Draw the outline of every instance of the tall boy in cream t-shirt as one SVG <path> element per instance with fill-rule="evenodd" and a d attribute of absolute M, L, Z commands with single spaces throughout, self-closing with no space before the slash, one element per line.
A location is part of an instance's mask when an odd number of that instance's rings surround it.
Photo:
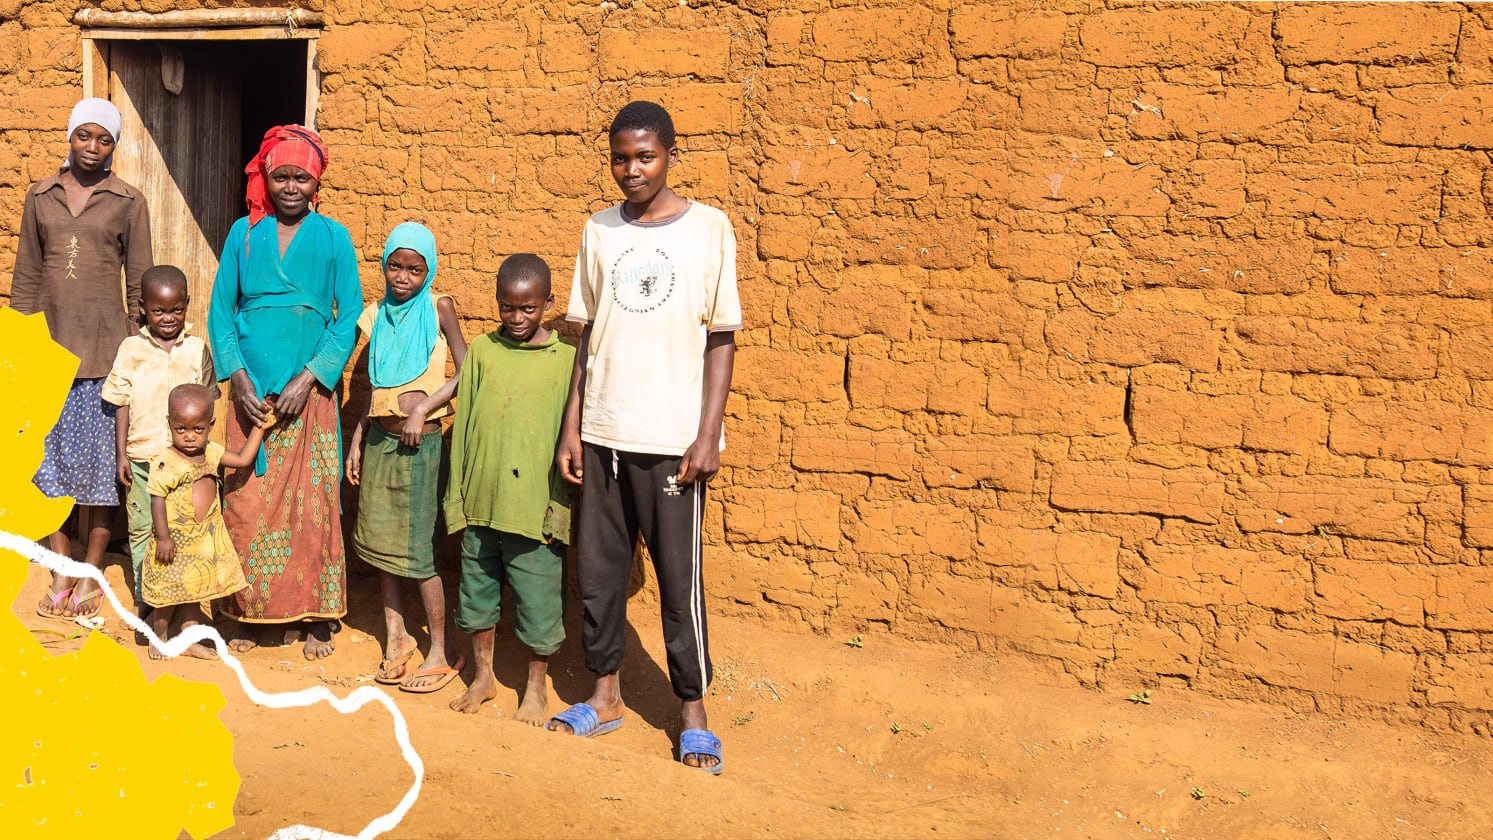
<path fill-rule="evenodd" d="M 610 129 L 610 171 L 627 200 L 593 215 L 584 228 L 567 317 L 584 325 L 556 462 L 564 478 L 584 486 L 577 538 L 579 584 L 586 617 L 582 637 L 587 667 L 598 677 L 592 697 L 553 718 L 548 728 L 588 736 L 619 728 L 624 718 L 619 676 L 624 652 L 627 585 L 638 534 L 645 538 L 658 577 L 667 660 L 672 688 L 681 700 L 684 726 L 678 754 L 685 764 L 719 774 L 723 767 L 720 741 L 708 730 L 703 698 L 711 678 L 704 609 L 700 534 L 706 482 L 718 472 L 724 408 L 734 363 L 734 332 L 743 327 L 736 284 L 734 232 L 722 211 L 682 198 L 667 188 L 668 168 L 679 159 L 672 122 L 664 108 L 649 102 L 631 102 L 619 112 Z"/>

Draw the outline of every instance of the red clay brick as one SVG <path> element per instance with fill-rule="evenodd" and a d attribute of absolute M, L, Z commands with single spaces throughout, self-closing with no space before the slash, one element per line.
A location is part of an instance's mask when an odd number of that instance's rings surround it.
<path fill-rule="evenodd" d="M 825 354 L 808 355 L 790 350 L 754 347 L 738 352 L 733 379 L 733 391 L 776 402 L 798 401 L 817 402 L 837 400 L 846 397 L 843 386 L 844 358 Z"/>
<path fill-rule="evenodd" d="M 1069 17 L 1063 14 L 1035 9 L 1019 9 L 1006 5 L 961 4 L 954 8 L 950 20 L 953 53 L 957 58 L 998 57 L 1036 58 L 1056 55 L 1061 47 Z"/>
<path fill-rule="evenodd" d="M 1303 373 L 1317 373 L 1404 379 L 1424 379 L 1432 377 L 1436 370 L 1436 337 L 1434 329 L 1420 324 L 1369 324 L 1298 317 L 1246 316 L 1235 321 L 1235 330 L 1242 341 L 1237 350 L 1246 366 L 1264 370 Z"/>
<path fill-rule="evenodd" d="M 1239 48 L 1248 18 L 1244 10 L 1234 7 L 1212 10 L 1201 7 L 1186 7 L 1174 9 L 1124 8 L 1107 10 L 1084 17 L 1080 28 L 1081 56 L 1085 61 L 1108 66 L 1174 66 L 1198 63 L 1212 64 L 1230 56 Z"/>
<path fill-rule="evenodd" d="M 1216 370 L 1221 333 L 1213 329 L 1208 317 L 1181 312 L 1144 312 L 1128 309 L 1106 318 L 1082 309 L 1068 309 L 1047 319 L 1046 334 L 1049 347 L 1056 353 L 1078 362 L 1098 362 L 1129 367 L 1165 362 L 1203 371 Z"/>
<path fill-rule="evenodd" d="M 1400 247 L 1376 248 L 1345 248 L 1335 249 L 1332 256 L 1332 285 L 1334 290 L 1346 294 L 1383 295 L 1411 295 L 1437 293 L 1448 296 L 1486 298 L 1493 297 L 1493 252 L 1485 248 L 1422 248 Z"/>
<path fill-rule="evenodd" d="M 909 477 L 915 456 L 911 437 L 904 432 L 893 430 L 878 432 L 858 427 L 843 425 L 839 426 L 805 426 L 794 431 L 792 465 L 799 470 L 830 472 L 859 472 L 905 480 Z"/>
<path fill-rule="evenodd" d="M 1031 492 L 1034 483 L 1035 461 L 1032 444 L 1029 440 L 988 435 L 960 435 L 930 438 L 927 443 L 922 472 L 924 483 L 929 487 L 946 487 L 969 488 L 980 486 L 1019 492 Z"/>
<path fill-rule="evenodd" d="M 1312 591 L 1312 574 L 1306 561 L 1280 552 L 1262 552 L 1213 546 L 1165 546 L 1146 547 L 1143 552 L 1144 562 L 1136 578 L 1137 594 L 1146 603 L 1172 603 L 1203 607 L 1216 605 L 1239 606 L 1246 604 L 1284 612 L 1300 612 L 1307 609 Z"/>
<path fill-rule="evenodd" d="M 1135 389 L 1132 399 L 1132 422 L 1137 442 L 1163 445 L 1182 443 L 1210 449 L 1237 447 L 1260 450 L 1302 453 L 1325 442 L 1327 429 L 1327 413 L 1321 406 L 1291 396 L 1251 395 L 1229 395 L 1213 396 L 1144 387 Z"/>
<path fill-rule="evenodd" d="M 1433 5 L 1395 4 L 1303 4 L 1282 8 L 1276 24 L 1281 53 L 1291 63 L 1392 63 L 1404 61 L 1434 61 L 1447 59 L 1458 41 L 1459 17 L 1455 9 Z"/>
<path fill-rule="evenodd" d="M 1445 401 L 1414 402 L 1377 400 L 1362 400 L 1333 411 L 1331 422 L 1330 447 L 1340 453 L 1398 460 L 1432 460 L 1486 467 L 1493 466 L 1493 410 L 1462 405 Z"/>
<path fill-rule="evenodd" d="M 1148 464 L 1125 462 L 1064 462 L 1053 473 L 1051 503 L 1060 509 L 1117 513 L 1143 513 L 1178 517 L 1204 523 L 1214 523 L 1219 520 L 1224 488 L 1222 481 L 1214 472 L 1199 468 L 1168 469 Z"/>
<path fill-rule="evenodd" d="M 834 493 L 819 491 L 794 491 L 760 488 L 733 488 L 725 498 L 725 526 L 728 537 L 745 542 L 785 542 L 832 550 L 839 549 L 841 533 L 839 515 L 841 498 Z"/>
<path fill-rule="evenodd" d="M 1394 542 L 1415 543 L 1424 539 L 1425 522 L 1416 512 L 1416 504 L 1429 496 L 1426 488 L 1377 479 L 1318 476 L 1262 476 L 1257 478 L 1246 476 L 1241 478 L 1236 518 L 1241 529 L 1250 532 L 1311 533 L 1336 534 Z"/>
<path fill-rule="evenodd" d="M 1125 433 L 1124 412 L 1125 392 L 1123 388 L 1103 383 L 1077 383 L 1055 382 L 1025 377 L 1011 373 L 990 378 L 987 406 L 992 415 L 1014 417 L 1014 430 L 1019 434 L 1062 434 L 1107 435 Z"/>
<path fill-rule="evenodd" d="M 811 25 L 816 55 L 826 61 L 881 60 L 906 60 L 926 54 L 934 47 L 931 39 L 934 16 L 930 9 L 913 6 L 893 6 L 873 8 L 839 8 L 817 15 Z"/>
<path fill-rule="evenodd" d="M 636 77 L 666 77 L 689 76 L 710 80 L 724 78 L 729 57 L 730 35 L 724 28 L 680 29 L 653 27 L 647 30 L 645 38 L 635 31 L 608 28 L 601 31 L 598 62 L 602 78 L 612 80 L 630 80 Z"/>

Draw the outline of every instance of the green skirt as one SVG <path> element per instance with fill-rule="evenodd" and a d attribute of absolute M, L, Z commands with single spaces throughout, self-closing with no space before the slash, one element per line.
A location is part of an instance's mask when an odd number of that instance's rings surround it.
<path fill-rule="evenodd" d="M 402 445 L 398 436 L 390 433 L 376 423 L 371 423 L 362 461 L 358 516 L 352 539 L 357 554 L 370 565 L 398 576 L 423 580 L 436 575 L 441 531 L 438 520 L 447 479 L 448 461 L 440 430 L 423 434 L 417 449 Z"/>

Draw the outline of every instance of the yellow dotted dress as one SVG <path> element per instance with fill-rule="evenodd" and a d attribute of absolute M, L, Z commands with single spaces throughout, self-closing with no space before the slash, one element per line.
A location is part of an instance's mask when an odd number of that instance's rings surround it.
<path fill-rule="evenodd" d="M 206 448 L 203 463 L 193 463 L 171 447 L 152 460 L 148 488 L 150 495 L 164 497 L 168 529 L 176 545 L 175 557 L 170 564 L 161 564 L 155 559 L 156 539 L 153 530 L 146 550 L 142 584 L 144 601 L 154 607 L 203 602 L 233 594 L 247 586 L 240 562 L 222 518 L 220 462 L 225 450 L 221 445 L 209 442 Z M 206 517 L 199 521 L 196 517 L 192 499 L 192 488 L 203 477 L 219 483 Z"/>

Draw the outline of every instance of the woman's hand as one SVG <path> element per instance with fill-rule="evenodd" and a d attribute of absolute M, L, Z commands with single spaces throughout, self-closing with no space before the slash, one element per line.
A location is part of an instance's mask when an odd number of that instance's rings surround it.
<path fill-rule="evenodd" d="M 171 537 L 167 536 L 166 538 L 157 540 L 155 555 L 156 561 L 163 565 L 169 565 L 174 559 L 176 549 L 174 541 Z"/>
<path fill-rule="evenodd" d="M 311 391 L 316 382 L 314 375 L 308 371 L 303 370 L 282 389 L 275 403 L 275 410 L 281 419 L 285 419 L 298 417 L 304 409 Z"/>
<path fill-rule="evenodd" d="M 232 374 L 231 381 L 236 401 L 239 406 L 254 425 L 262 425 L 265 420 L 265 413 L 264 406 L 255 388 L 246 371 L 241 369 Z"/>
<path fill-rule="evenodd" d="M 556 463 L 563 479 L 573 484 L 579 485 L 583 484 L 583 459 L 581 442 L 579 432 L 571 430 L 564 430 L 557 448 Z"/>

